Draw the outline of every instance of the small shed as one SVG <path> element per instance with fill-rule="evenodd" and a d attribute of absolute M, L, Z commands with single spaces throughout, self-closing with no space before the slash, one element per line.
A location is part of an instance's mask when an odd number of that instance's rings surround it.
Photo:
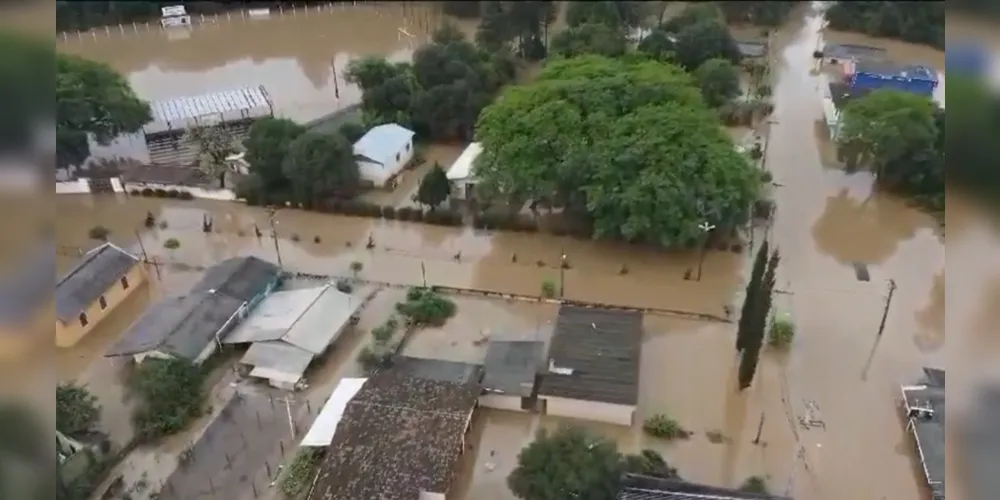
<path fill-rule="evenodd" d="M 564 305 L 560 309 L 548 356 L 548 370 L 540 376 L 537 393 L 545 412 L 554 416 L 585 419 L 627 426 L 632 424 L 638 400 L 638 383 L 642 335 L 642 314 L 638 312 Z"/>
<path fill-rule="evenodd" d="M 384 187 L 390 185 L 392 181 L 412 160 L 414 152 L 413 140 L 415 133 L 408 129 L 397 124 L 384 124 L 372 128 L 354 144 L 353 151 L 362 179 L 372 182 L 376 187 Z"/>
<path fill-rule="evenodd" d="M 447 172 L 447 177 L 452 185 L 452 189 L 451 193 L 454 198 L 467 201 L 475 198 L 475 187 L 478 181 L 473 174 L 473 170 L 474 162 L 482 152 L 482 148 L 481 144 L 477 142 L 470 143 L 452 165 Z"/>
<path fill-rule="evenodd" d="M 543 365 L 544 343 L 540 341 L 509 341 L 498 340 L 489 342 L 485 359 L 483 385 L 484 393 L 479 400 L 480 406 L 513 411 L 527 411 L 535 408 L 535 387 L 539 370 Z"/>
<path fill-rule="evenodd" d="M 323 353 L 333 344 L 353 318 L 363 301 L 341 292 L 331 285 L 321 287 L 277 292 L 266 298 L 249 316 L 245 321 L 224 338 L 223 344 L 251 344 L 240 364 L 250 367 L 250 376 L 267 379 L 272 386 L 289 390 L 294 389 L 301 379 L 312 360 Z"/>

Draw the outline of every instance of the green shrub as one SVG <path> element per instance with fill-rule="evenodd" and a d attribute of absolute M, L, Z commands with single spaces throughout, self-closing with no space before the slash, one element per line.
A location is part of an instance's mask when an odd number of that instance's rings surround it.
<path fill-rule="evenodd" d="M 168 238 L 164 243 L 164 248 L 171 250 L 175 250 L 180 247 L 180 243 L 178 239 L 174 238 Z"/>
<path fill-rule="evenodd" d="M 422 325 L 441 326 L 456 313 L 457 308 L 454 302 L 429 288 L 415 287 L 408 289 L 406 301 L 396 304 L 397 311 L 407 318 L 410 325 Z"/>
<path fill-rule="evenodd" d="M 154 196 L 162 198 L 164 198 L 168 196 L 167 190 L 160 188 L 155 188 L 154 191 Z"/>
<path fill-rule="evenodd" d="M 551 280 L 547 279 L 542 282 L 541 287 L 541 293 L 542 297 L 550 299 L 555 297 L 557 291 L 555 282 Z"/>
<path fill-rule="evenodd" d="M 750 476 L 742 483 L 739 489 L 741 491 L 749 493 L 765 494 L 769 494 L 765 477 L 760 476 Z"/>
<path fill-rule="evenodd" d="M 783 348 L 789 346 L 793 341 L 795 334 L 795 325 L 787 315 L 773 319 L 768 332 L 768 344 L 774 347 Z"/>
<path fill-rule="evenodd" d="M 355 279 L 357 276 L 363 269 L 363 263 L 359 261 L 354 261 L 350 263 L 350 268 L 351 272 L 355 275 Z"/>
<path fill-rule="evenodd" d="M 179 198 L 180 194 L 180 192 L 176 189 L 170 189 L 166 190 L 166 197 L 171 198 Z"/>
<path fill-rule="evenodd" d="M 343 293 L 348 293 L 348 294 L 353 292 L 353 287 L 351 283 L 347 279 L 341 278 L 336 281 L 335 285 L 336 289 Z"/>
<path fill-rule="evenodd" d="M 300 447 L 291 464 L 283 469 L 279 485 L 279 489 L 289 498 L 295 498 L 304 493 L 310 484 L 310 481 L 321 456 L 321 449 L 313 447 Z"/>
<path fill-rule="evenodd" d="M 129 191 L 128 189 L 128 194 L 131 196 L 141 196 L 141 191 L 138 189 L 130 189 Z"/>
<path fill-rule="evenodd" d="M 91 239 L 103 241 L 107 241 L 111 233 L 109 229 L 104 226 L 100 225 L 96 225 L 88 230 L 88 237 Z"/>
<path fill-rule="evenodd" d="M 140 192 L 142 196 L 147 197 L 151 197 L 155 195 L 154 189 L 146 187 L 148 188 L 143 188 Z"/>
<path fill-rule="evenodd" d="M 137 367 L 129 383 L 131 390 L 138 395 L 141 403 L 133 416 L 136 432 L 142 438 L 148 440 L 180 432 L 202 415 L 206 394 L 204 383 L 206 372 L 199 367 L 183 359 L 147 359 Z"/>
<path fill-rule="evenodd" d="M 362 369 L 370 374 L 381 368 L 391 365 L 393 354 L 392 350 L 389 346 L 365 345 L 359 353 L 357 360 Z"/>
<path fill-rule="evenodd" d="M 189 191 L 185 190 L 180 190 L 179 193 L 178 198 L 184 200 L 192 200 L 195 198 L 193 194 Z"/>
<path fill-rule="evenodd" d="M 58 385 L 55 393 L 56 407 L 56 428 L 65 435 L 73 437 L 83 435 L 93 430 L 100 418 L 101 408 L 96 397 L 84 386 L 69 383 Z"/>
<path fill-rule="evenodd" d="M 663 414 L 658 413 L 647 419 L 643 424 L 643 428 L 646 433 L 654 437 L 670 440 L 681 438 L 686 438 L 690 436 L 690 432 L 683 429 L 677 421 Z"/>
<path fill-rule="evenodd" d="M 395 207 L 390 206 L 386 206 L 382 208 L 382 215 L 384 219 L 392 220 L 397 218 L 397 212 Z"/>
<path fill-rule="evenodd" d="M 392 324 L 386 323 L 373 329 L 371 333 L 377 345 L 386 345 L 392 338 L 395 333 L 395 328 Z"/>

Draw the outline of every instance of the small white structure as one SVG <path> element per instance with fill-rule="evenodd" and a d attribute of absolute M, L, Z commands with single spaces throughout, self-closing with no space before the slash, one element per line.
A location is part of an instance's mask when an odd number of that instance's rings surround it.
<path fill-rule="evenodd" d="M 292 391 L 301 380 L 306 369 L 314 358 L 324 353 L 329 346 L 333 344 L 361 306 L 362 301 L 340 291 L 330 284 L 322 287 L 278 292 L 272 294 L 265 299 L 243 323 L 226 336 L 222 344 L 252 344 L 240 363 L 251 367 L 250 377 L 267 379 L 272 386 Z"/>
<path fill-rule="evenodd" d="M 447 177 L 452 185 L 452 196 L 457 199 L 469 201 L 475 198 L 475 187 L 477 180 L 473 174 L 473 170 L 474 162 L 482 152 L 482 148 L 481 144 L 477 142 L 473 142 L 465 149 L 448 170 Z"/>
<path fill-rule="evenodd" d="M 362 178 L 371 182 L 378 187 L 384 187 L 410 163 L 414 153 L 413 140 L 415 133 L 397 124 L 385 124 L 374 127 L 353 145 L 353 151 Z"/>
<path fill-rule="evenodd" d="M 273 114 L 272 104 L 266 91 L 263 86 L 259 86 L 216 92 L 195 96 L 174 98 L 150 103 L 153 120 L 142 127 L 146 136 L 168 132 L 182 133 L 192 127 L 211 126 L 265 117 Z"/>
<path fill-rule="evenodd" d="M 348 402 L 355 396 L 367 380 L 367 378 L 344 378 L 339 381 L 337 386 L 326 402 L 309 430 L 300 442 L 300 446 L 309 447 L 327 447 L 331 444 L 337 428 Z"/>
<path fill-rule="evenodd" d="M 163 7 L 161 9 L 162 16 L 160 22 L 162 27 L 166 28 L 177 27 L 184 27 L 191 26 L 191 17 L 186 13 L 186 9 L 184 5 L 176 5 Z"/>

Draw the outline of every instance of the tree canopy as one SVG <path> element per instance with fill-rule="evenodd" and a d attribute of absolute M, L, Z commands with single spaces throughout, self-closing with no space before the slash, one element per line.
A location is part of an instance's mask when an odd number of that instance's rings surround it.
<path fill-rule="evenodd" d="M 99 420 L 101 409 L 97 402 L 97 398 L 84 387 L 73 384 L 59 384 L 56 391 L 56 427 L 59 432 L 72 437 L 83 435 L 93 430 Z"/>
<path fill-rule="evenodd" d="M 899 1 L 895 2 L 877 1 L 837 1 L 827 11 L 825 15 L 831 29 L 860 32 L 874 36 L 900 39 L 908 42 L 925 44 L 944 49 L 945 43 L 945 2 L 935 1 Z"/>
<path fill-rule="evenodd" d="M 699 66 L 694 73 L 706 104 L 713 107 L 717 107 L 730 101 L 741 94 L 739 73 L 736 66 L 724 59 L 710 59 Z"/>
<path fill-rule="evenodd" d="M 728 23 L 733 24 L 747 23 L 755 25 L 772 27 L 781 25 L 795 7 L 804 2 L 798 1 L 721 1 L 717 3 Z"/>
<path fill-rule="evenodd" d="M 550 51 L 552 55 L 564 57 L 574 57 L 586 54 L 593 54 L 608 57 L 619 57 L 625 54 L 627 47 L 627 42 L 624 32 L 617 28 L 598 23 L 588 23 L 568 28 L 553 37 Z"/>
<path fill-rule="evenodd" d="M 447 174 L 439 164 L 435 164 L 433 168 L 421 179 L 416 196 L 418 202 L 430 206 L 433 210 L 447 199 L 451 192 L 451 184 L 447 177 Z"/>
<path fill-rule="evenodd" d="M 274 118 L 264 118 L 253 123 L 244 142 L 246 150 L 245 160 L 249 163 L 252 176 L 244 181 L 237 189 L 238 194 L 260 196 L 264 193 L 274 196 L 287 196 L 291 188 L 289 181 L 284 172 L 283 165 L 291 143 L 306 131 L 304 127 L 288 119 Z"/>
<path fill-rule="evenodd" d="M 476 132 L 484 150 L 476 165 L 481 190 L 513 200 L 552 200 L 569 214 L 591 223 L 594 238 L 617 238 L 668 245 L 690 244 L 702 236 L 698 226 L 706 220 L 721 227 L 733 227 L 742 222 L 759 189 L 762 175 L 736 150 L 716 117 L 704 104 L 691 76 L 676 66 L 653 61 L 586 56 L 549 63 L 533 84 L 509 88 L 503 97 L 483 111 Z"/>
<path fill-rule="evenodd" d="M 509 48 L 523 59 L 532 60 L 539 60 L 545 57 L 548 28 L 556 20 L 556 4 L 552 1 L 541 1 L 529 0 L 520 2 L 510 1 L 490 1 L 482 2 L 482 18 L 475 37 L 477 45 L 491 53 L 505 47 Z"/>
<path fill-rule="evenodd" d="M 524 500 L 611 500 L 616 499 L 622 474 L 628 472 L 639 473 L 661 477 L 677 478 L 676 470 L 669 466 L 658 453 L 647 449 L 637 455 L 624 455 L 619 453 L 614 442 L 593 436 L 578 428 L 565 427 L 552 432 L 541 431 L 533 442 L 525 447 L 518 456 L 518 465 L 507 478 L 508 487 L 517 498 Z"/>
<path fill-rule="evenodd" d="M 72 163 L 79 164 L 90 154 L 86 135 L 91 134 L 98 143 L 106 144 L 118 136 L 138 131 L 153 118 L 148 103 L 138 98 L 127 80 L 106 65 L 71 55 L 56 54 L 56 113 L 57 151 L 60 165 Z"/>
<path fill-rule="evenodd" d="M 942 209 L 944 201 L 944 130 L 938 127 L 943 123 L 943 110 L 939 119 L 937 105 L 927 97 L 911 93 L 887 89 L 880 89 L 849 103 L 844 110 L 838 142 L 849 165 L 869 165 L 881 186 L 909 195 L 919 197 L 936 209 Z"/>
<path fill-rule="evenodd" d="M 568 4 L 566 14 L 566 22 L 572 28 L 587 24 L 601 24 L 614 29 L 634 29 L 639 27 L 644 19 L 650 14 L 649 3 L 636 1 L 573 1 Z"/>
<path fill-rule="evenodd" d="M 502 85 L 513 79 L 515 68 L 512 58 L 502 53 L 492 54 L 480 50 L 464 39 L 462 34 L 453 26 L 447 25 L 436 33 L 432 42 L 419 48 L 414 55 L 412 64 L 402 63 L 392 64 L 380 58 L 367 58 L 351 62 L 346 73 L 346 79 L 362 88 L 362 108 L 368 125 L 396 123 L 412 128 L 424 137 L 432 139 L 469 139 L 477 116 L 496 94 Z"/>
<path fill-rule="evenodd" d="M 289 181 L 293 199 L 310 207 L 314 206 L 329 197 L 349 198 L 357 194 L 360 188 L 361 178 L 358 166 L 354 159 L 352 145 L 340 133 L 328 134 L 308 132 L 299 136 L 288 145 L 288 152 L 282 164 L 282 171 Z"/>

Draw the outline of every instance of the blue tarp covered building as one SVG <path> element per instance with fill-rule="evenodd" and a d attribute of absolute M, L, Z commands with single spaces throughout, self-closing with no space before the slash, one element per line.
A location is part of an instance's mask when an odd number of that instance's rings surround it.
<path fill-rule="evenodd" d="M 888 88 L 924 95 L 931 97 L 938 85 L 937 72 L 932 68 L 917 65 L 899 66 L 885 63 L 863 62 L 845 64 L 845 69 L 847 80 L 853 91 L 861 91 Z"/>

